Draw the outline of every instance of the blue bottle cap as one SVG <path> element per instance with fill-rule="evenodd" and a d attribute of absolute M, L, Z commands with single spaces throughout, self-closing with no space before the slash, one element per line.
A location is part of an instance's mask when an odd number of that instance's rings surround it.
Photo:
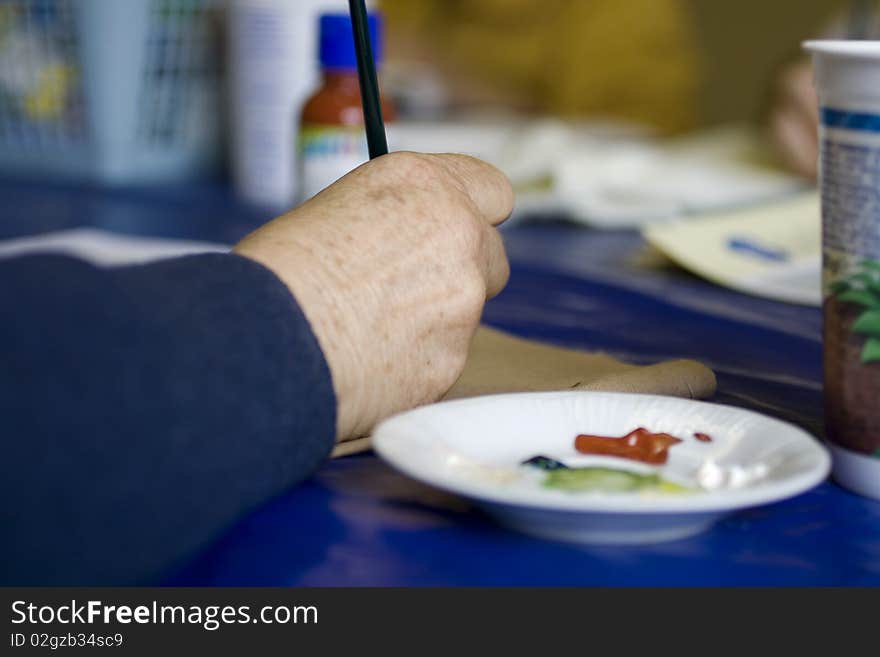
<path fill-rule="evenodd" d="M 348 14 L 325 14 L 320 17 L 320 61 L 323 69 L 357 69 L 357 61 L 353 33 L 352 21 Z M 374 59 L 378 66 L 382 59 L 382 23 L 379 15 L 371 13 L 368 17 Z"/>

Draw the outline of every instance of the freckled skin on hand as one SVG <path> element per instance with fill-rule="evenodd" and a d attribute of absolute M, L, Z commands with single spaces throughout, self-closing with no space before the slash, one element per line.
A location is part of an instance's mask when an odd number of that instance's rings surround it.
<path fill-rule="evenodd" d="M 486 298 L 499 292 L 510 271 L 497 227 L 512 211 L 513 197 L 508 179 L 490 165 L 465 156 L 392 153 L 362 166 L 293 211 L 259 229 L 236 246 L 236 251 L 272 269 L 293 293 L 314 330 L 330 368 L 337 397 L 339 439 L 363 435 L 388 414 L 438 399 L 461 374 L 472 335 L 478 325 Z"/>

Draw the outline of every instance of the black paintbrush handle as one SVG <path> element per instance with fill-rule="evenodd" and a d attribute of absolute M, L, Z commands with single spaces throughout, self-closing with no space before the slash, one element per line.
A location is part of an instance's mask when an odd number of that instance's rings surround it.
<path fill-rule="evenodd" d="M 358 65 L 358 71 L 367 140 L 368 144 L 370 159 L 377 158 L 388 153 L 388 149 L 381 106 L 377 77 L 373 55 L 367 12 L 364 0 L 349 0 Z"/>

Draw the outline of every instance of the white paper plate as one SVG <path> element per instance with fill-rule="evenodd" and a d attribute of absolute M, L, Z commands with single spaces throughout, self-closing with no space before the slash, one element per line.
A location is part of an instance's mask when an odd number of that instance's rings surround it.
<path fill-rule="evenodd" d="M 374 431 L 374 446 L 379 455 L 391 465 L 418 480 L 472 499 L 500 522 L 527 533 L 555 539 L 587 543 L 644 543 L 677 539 L 696 534 L 730 512 L 785 499 L 810 489 L 828 476 L 830 457 L 816 439 L 793 425 L 746 410 L 694 401 L 648 395 L 574 392 L 512 394 L 453 401 L 422 407 L 386 420 Z M 571 492 L 543 487 L 544 473 L 519 464 L 536 454 L 551 457 L 574 467 L 598 465 L 636 472 L 656 472 L 667 480 L 694 488 L 688 493 L 639 492 Z M 580 455 L 574 448 L 574 437 L 580 433 L 620 436 L 638 427 L 673 434 L 684 441 L 670 449 L 668 462 L 662 466 L 647 466 L 625 459 Z M 700 442 L 694 438 L 695 431 L 709 434 L 713 442 Z"/>

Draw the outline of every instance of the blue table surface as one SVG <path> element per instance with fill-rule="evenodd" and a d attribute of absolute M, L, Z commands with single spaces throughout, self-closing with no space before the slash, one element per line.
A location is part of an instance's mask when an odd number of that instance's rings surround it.
<path fill-rule="evenodd" d="M 586 547 L 537 540 L 501 529 L 465 501 L 411 481 L 368 454 L 329 462 L 311 479 L 242 519 L 214 544 L 162 583 L 183 585 L 880 585 L 880 504 L 852 495 L 829 481 L 791 500 L 734 514 L 700 536 L 682 541 L 640 547 Z M 719 386 L 714 401 L 757 410 L 800 425 L 818 437 L 822 433 L 821 321 L 818 309 L 760 300 L 719 288 L 676 269 L 652 264 L 638 235 L 630 231 L 599 232 L 560 223 L 537 222 L 504 229 L 513 271 L 508 288 L 486 307 L 484 322 L 520 335 L 572 347 L 604 351 L 636 363 L 683 357 L 699 359 L 717 372 Z M 0 239 L 81 226 L 94 226 L 121 233 L 233 242 L 269 218 L 265 212 L 242 204 L 221 183 L 157 189 L 104 190 L 80 186 L 51 185 L 0 180 Z"/>

